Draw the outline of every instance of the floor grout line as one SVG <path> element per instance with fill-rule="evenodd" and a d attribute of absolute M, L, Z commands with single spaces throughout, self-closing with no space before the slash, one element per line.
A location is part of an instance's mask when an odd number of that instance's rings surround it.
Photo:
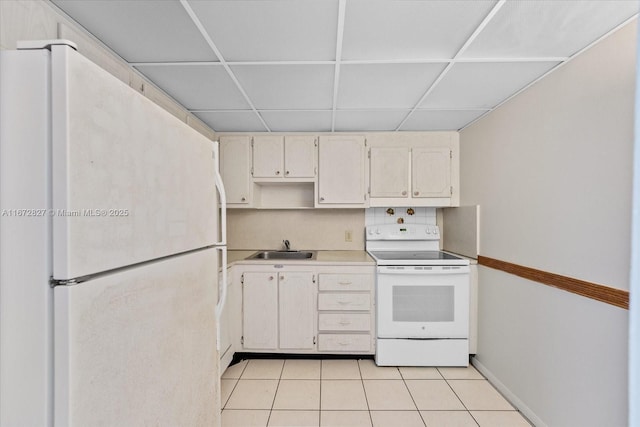
<path fill-rule="evenodd" d="M 282 364 L 278 378 L 277 377 L 278 382 L 271 406 L 268 417 L 266 426 L 268 426 L 271 418 L 272 413 L 274 409 L 275 402 L 278 392 L 280 384 L 282 378 L 282 374 L 284 370 L 284 365 L 287 361 L 283 359 Z"/>
<path fill-rule="evenodd" d="M 410 396 L 415 406 L 419 416 L 423 423 L 424 427 L 426 427 L 426 422 L 421 414 L 411 390 L 406 382 L 406 381 L 402 375 L 401 371 L 398 369 L 399 372 L 402 379 L 402 381 Z"/>
<path fill-rule="evenodd" d="M 322 369 L 323 363 L 321 358 L 320 365 L 320 371 L 319 375 L 320 385 L 319 405 L 319 409 L 318 422 L 319 427 L 322 425 Z"/>
<path fill-rule="evenodd" d="M 367 409 L 370 421 L 372 426 L 373 426 L 373 420 L 371 412 L 371 409 L 368 401 L 368 397 L 366 392 L 366 388 L 364 386 L 364 380 L 362 375 L 362 371 L 360 365 L 360 361 L 358 360 L 356 361 L 358 368 L 358 372 L 359 370 L 361 384 L 365 398 L 366 403 L 367 405 Z"/>

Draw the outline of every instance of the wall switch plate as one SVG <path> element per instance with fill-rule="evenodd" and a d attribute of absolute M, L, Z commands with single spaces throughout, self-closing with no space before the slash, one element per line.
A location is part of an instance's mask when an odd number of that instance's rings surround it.
<path fill-rule="evenodd" d="M 345 230 L 345 242 L 352 242 L 353 240 L 353 234 L 352 230 Z"/>

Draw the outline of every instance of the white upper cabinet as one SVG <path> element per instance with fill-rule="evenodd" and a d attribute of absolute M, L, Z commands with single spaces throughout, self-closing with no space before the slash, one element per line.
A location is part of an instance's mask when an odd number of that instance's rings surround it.
<path fill-rule="evenodd" d="M 316 161 L 317 136 L 285 136 L 284 157 L 285 164 L 284 173 L 286 178 L 314 178 L 317 170 Z"/>
<path fill-rule="evenodd" d="M 400 198 L 408 198 L 410 190 L 410 171 L 409 167 L 410 163 L 411 150 L 406 147 L 372 147 L 370 151 L 370 198 L 385 198 L 389 197 Z"/>
<path fill-rule="evenodd" d="M 415 198 L 445 198 L 450 197 L 452 193 L 451 180 L 451 168 L 452 152 L 449 147 L 435 147 L 431 148 L 412 148 L 412 196 Z"/>
<path fill-rule="evenodd" d="M 257 136 L 253 138 L 253 178 L 278 178 L 283 176 L 284 172 L 284 136 Z"/>
<path fill-rule="evenodd" d="M 316 136 L 254 136 L 253 141 L 253 178 L 259 179 L 264 178 L 314 178 L 316 169 Z"/>
<path fill-rule="evenodd" d="M 361 208 L 383 206 L 414 206 L 446 207 L 459 205 L 459 136 L 457 132 L 373 132 L 362 135 L 352 134 L 267 134 L 221 134 L 221 169 L 230 208 L 296 209 L 305 208 Z"/>
<path fill-rule="evenodd" d="M 318 181 L 316 199 L 316 207 L 366 207 L 366 153 L 364 136 L 352 135 L 342 135 L 340 136 L 321 136 L 319 144 L 318 167 Z"/>
<path fill-rule="evenodd" d="M 220 158 L 221 156 L 220 170 L 224 185 L 227 198 L 227 203 L 233 207 L 250 207 L 252 204 L 251 160 L 251 136 L 224 136 L 220 138 Z"/>
<path fill-rule="evenodd" d="M 457 206 L 459 202 L 459 149 L 457 132 L 417 132 L 413 133 L 380 134 L 370 137 L 370 156 L 369 202 L 370 206 Z"/>

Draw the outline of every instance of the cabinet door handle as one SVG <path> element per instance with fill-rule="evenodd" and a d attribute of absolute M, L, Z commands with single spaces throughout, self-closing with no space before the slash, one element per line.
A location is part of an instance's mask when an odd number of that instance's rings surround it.
<path fill-rule="evenodd" d="M 320 197 L 320 200 L 321 202 L 325 200 L 325 198 L 324 197 Z"/>
<path fill-rule="evenodd" d="M 269 281 L 274 280 L 274 276 L 269 276 L 268 280 L 271 280 Z"/>
<path fill-rule="evenodd" d="M 279 276 L 281 277 L 278 279 L 283 280 L 285 279 L 284 276 Z"/>
<path fill-rule="evenodd" d="M 280 175 L 280 171 L 276 171 L 276 175 Z"/>
<path fill-rule="evenodd" d="M 246 201 L 246 198 L 245 197 L 241 197 L 241 201 L 244 202 Z"/>
<path fill-rule="evenodd" d="M 414 194 L 414 196 L 418 196 L 419 195 L 419 191 L 415 191 Z"/>
<path fill-rule="evenodd" d="M 407 195 L 407 191 L 402 191 L 401 195 L 406 196 Z"/>
<path fill-rule="evenodd" d="M 290 173 L 290 171 L 286 171 L 285 174 L 285 175 L 289 175 Z"/>

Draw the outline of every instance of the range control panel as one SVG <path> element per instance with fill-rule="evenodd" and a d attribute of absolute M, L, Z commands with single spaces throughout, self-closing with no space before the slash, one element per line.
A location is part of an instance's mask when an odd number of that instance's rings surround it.
<path fill-rule="evenodd" d="M 372 225 L 366 227 L 366 240 L 440 240 L 440 235 L 439 228 L 437 225 L 415 224 L 384 224 L 382 225 Z"/>

